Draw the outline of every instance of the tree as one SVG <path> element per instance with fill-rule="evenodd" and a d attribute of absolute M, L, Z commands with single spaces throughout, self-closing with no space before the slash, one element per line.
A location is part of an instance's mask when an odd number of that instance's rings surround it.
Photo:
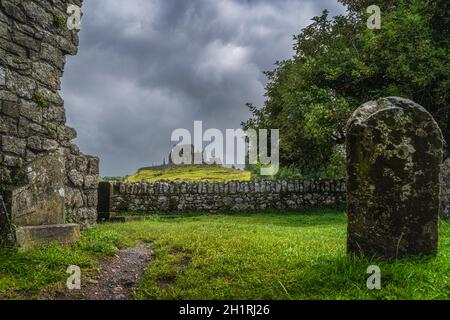
<path fill-rule="evenodd" d="M 364 0 L 341 0 L 348 8 L 347 14 L 331 18 L 326 10 L 321 16 L 313 18 L 313 22 L 294 38 L 296 55 L 291 59 L 276 63 L 275 69 L 266 73 L 268 80 L 265 105 L 259 108 L 249 103 L 252 118 L 243 124 L 244 128 L 279 128 L 281 133 L 280 152 L 282 166 L 295 166 L 306 174 L 316 172 L 328 167 L 331 161 L 335 160 L 337 147 L 345 142 L 345 128 L 347 120 L 355 109 L 365 102 L 381 97 L 394 95 L 408 98 L 424 106 L 437 120 L 448 142 L 450 138 L 449 94 L 450 90 L 449 7 L 447 1 L 415 0 L 390 0 L 378 1 L 382 11 L 382 29 L 370 30 L 366 25 L 367 17 L 366 8 L 373 2 Z"/>

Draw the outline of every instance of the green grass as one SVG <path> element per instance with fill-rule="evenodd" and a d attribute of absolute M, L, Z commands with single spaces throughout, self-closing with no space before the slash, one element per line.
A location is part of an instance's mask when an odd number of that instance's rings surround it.
<path fill-rule="evenodd" d="M 241 170 L 216 166 L 189 165 L 189 166 L 170 167 L 158 170 L 141 170 L 126 179 L 127 182 L 136 182 L 175 181 L 207 181 L 212 182 L 235 181 L 246 181 L 251 180 L 251 173 L 247 171 L 241 171 Z"/>
<path fill-rule="evenodd" d="M 390 263 L 355 257 L 347 257 L 345 253 L 346 217 L 341 211 L 328 209 L 303 212 L 266 212 L 261 214 L 209 215 L 169 218 L 153 216 L 144 221 L 121 224 L 106 224 L 86 233 L 81 241 L 73 250 L 52 246 L 27 253 L 0 251 L 0 297 L 7 298 L 25 295 L 39 298 L 39 290 L 63 284 L 67 278 L 65 271 L 69 264 L 79 265 L 84 270 L 95 269 L 97 257 L 112 254 L 116 247 L 128 247 L 143 241 L 152 244 L 157 258 L 150 263 L 134 298 L 139 299 L 450 299 L 450 224 L 442 222 L 440 226 L 440 247 L 438 257 L 429 259 L 408 259 Z M 382 290 L 372 292 L 366 288 L 367 266 L 378 265 L 382 272 Z"/>
<path fill-rule="evenodd" d="M 106 230 L 92 230 L 83 234 L 83 239 L 72 248 L 64 247 L 54 244 L 48 246 L 36 248 L 28 252 L 23 252 L 16 249 L 0 249 L 0 299 L 39 299 L 42 295 L 42 290 L 56 286 L 60 288 L 64 285 L 69 275 L 65 272 L 70 265 L 77 265 L 85 271 L 90 271 L 95 270 L 98 266 L 98 258 L 111 255 L 117 252 L 117 247 L 127 242 L 120 235 L 115 232 Z"/>

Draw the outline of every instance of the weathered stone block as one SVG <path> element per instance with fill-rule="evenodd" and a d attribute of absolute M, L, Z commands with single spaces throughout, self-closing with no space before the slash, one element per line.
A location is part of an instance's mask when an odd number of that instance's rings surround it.
<path fill-rule="evenodd" d="M 84 182 L 84 178 L 82 174 L 77 171 L 78 170 L 73 169 L 68 172 L 68 176 L 70 181 L 72 182 L 75 187 L 82 187 Z"/>
<path fill-rule="evenodd" d="M 8 90 L 4 90 L 0 89 L 0 103 L 3 99 L 3 101 L 11 101 L 16 102 L 18 100 L 17 96 Z"/>
<path fill-rule="evenodd" d="M 75 55 L 76 55 L 78 51 L 78 47 L 68 39 L 62 36 L 56 35 L 54 39 L 58 47 L 64 54 Z"/>
<path fill-rule="evenodd" d="M 70 151 L 72 155 L 80 155 L 81 153 L 79 147 L 75 144 L 70 144 L 69 147 Z"/>
<path fill-rule="evenodd" d="M 36 88 L 36 84 L 34 80 L 28 77 L 24 76 L 12 71 L 7 70 L 6 74 L 7 76 L 7 80 L 6 85 L 9 90 L 16 93 L 18 96 L 26 98 L 30 100 L 33 98 L 33 95 Z"/>
<path fill-rule="evenodd" d="M 93 189 L 97 189 L 98 187 L 98 183 L 99 177 L 95 175 L 86 175 L 84 179 L 84 189 L 88 189 L 86 190 Z"/>
<path fill-rule="evenodd" d="M 20 106 L 20 115 L 24 117 L 33 122 L 40 124 L 42 123 L 42 110 L 36 103 L 25 100 L 22 100 Z"/>
<path fill-rule="evenodd" d="M 40 42 L 33 37 L 21 32 L 16 31 L 12 33 L 12 37 L 13 41 L 19 45 L 24 47 L 35 51 L 39 51 L 40 49 Z"/>
<path fill-rule="evenodd" d="M 14 156 L 4 155 L 3 158 L 3 163 L 5 166 L 12 167 L 19 167 L 21 163 L 21 158 Z"/>
<path fill-rule="evenodd" d="M 42 138 L 38 136 L 32 136 L 28 138 L 27 145 L 28 148 L 34 151 L 41 151 L 42 149 Z"/>
<path fill-rule="evenodd" d="M 24 22 L 26 21 L 26 17 L 22 10 L 16 5 L 15 4 L 8 1 L 2 1 L 2 4 L 6 15 L 10 16 L 19 21 Z"/>
<path fill-rule="evenodd" d="M 0 133 L 3 133 L 13 135 L 17 135 L 17 121 L 13 119 L 9 118 L 0 117 Z"/>
<path fill-rule="evenodd" d="M 23 1 L 22 6 L 26 15 L 31 21 L 39 24 L 43 26 L 44 27 L 50 27 L 53 23 L 53 16 L 49 13 L 47 13 L 43 7 L 33 2 L 29 1 Z"/>
<path fill-rule="evenodd" d="M 0 37 L 7 39 L 9 38 L 8 25 L 5 23 L 0 21 Z"/>
<path fill-rule="evenodd" d="M 61 77 L 60 71 L 55 69 L 56 68 L 47 63 L 43 62 L 34 62 L 33 67 L 32 76 L 53 90 L 60 90 L 60 75 Z"/>
<path fill-rule="evenodd" d="M 66 186 L 65 190 L 66 200 L 66 206 L 67 206 L 72 209 L 80 208 L 84 206 L 84 203 L 82 194 L 80 190 L 71 188 Z"/>
<path fill-rule="evenodd" d="M 4 62 L 6 66 L 19 72 L 24 75 L 30 75 L 31 67 L 31 62 L 25 58 L 11 54 L 5 52 L 4 57 Z"/>
<path fill-rule="evenodd" d="M 74 221 L 79 224 L 82 229 L 86 229 L 95 226 L 97 222 L 97 214 L 96 207 L 84 207 L 82 208 L 78 208 L 73 210 L 71 213 L 70 219 Z"/>
<path fill-rule="evenodd" d="M 8 136 L 2 136 L 2 148 L 4 152 L 9 152 L 18 155 L 22 155 L 25 153 L 26 145 L 26 140 Z"/>
<path fill-rule="evenodd" d="M 64 123 L 66 119 L 65 112 L 64 108 L 62 106 L 52 105 L 50 107 L 46 108 L 43 112 L 43 116 L 45 120 L 60 124 Z"/>
<path fill-rule="evenodd" d="M 64 102 L 58 92 L 54 92 L 44 87 L 39 87 L 37 91 L 37 93 L 50 103 L 50 104 L 58 106 L 63 106 L 64 104 Z"/>
<path fill-rule="evenodd" d="M 73 128 L 65 126 L 62 126 L 58 128 L 58 139 L 61 141 L 70 141 L 76 138 L 77 136 L 77 132 Z"/>
<path fill-rule="evenodd" d="M 95 157 L 90 157 L 89 160 L 89 174 L 94 175 L 99 175 L 99 158 Z"/>
<path fill-rule="evenodd" d="M 58 243 L 64 245 L 71 245 L 78 241 L 81 235 L 80 226 L 76 224 L 63 224 L 59 225 L 47 225 L 43 226 L 21 227 L 17 228 L 16 233 L 16 237 L 17 243 L 22 250 L 29 250 L 38 245 L 46 245 L 52 243 Z"/>
<path fill-rule="evenodd" d="M 436 254 L 438 237 L 439 189 L 439 177 L 443 154 L 443 140 L 441 131 L 432 116 L 422 107 L 409 100 L 393 97 L 366 103 L 358 109 L 350 119 L 347 129 L 348 181 L 348 252 L 391 259 L 407 256 Z"/>
<path fill-rule="evenodd" d="M 88 158 L 85 156 L 80 156 L 76 158 L 76 168 L 79 172 L 86 173 L 88 170 Z"/>
<path fill-rule="evenodd" d="M 42 140 L 42 150 L 47 151 L 55 151 L 59 148 L 59 144 L 56 140 L 44 138 Z"/>
<path fill-rule="evenodd" d="M 17 226 L 33 226 L 59 224 L 64 224 L 64 181 L 65 177 L 64 164 L 63 160 L 60 155 L 55 154 L 39 158 L 26 167 L 26 172 L 28 184 L 13 191 L 11 199 L 12 203 L 11 208 L 11 215 L 12 223 Z"/>
<path fill-rule="evenodd" d="M 96 190 L 88 190 L 90 191 L 85 191 L 85 194 L 87 202 L 87 206 L 90 207 L 96 208 L 98 204 L 98 191 Z"/>
<path fill-rule="evenodd" d="M 0 21 L 7 22 L 9 21 L 8 17 L 2 12 L 0 10 Z"/>
<path fill-rule="evenodd" d="M 61 52 L 61 51 L 54 47 L 46 43 L 42 43 L 41 51 L 40 53 L 40 57 L 44 60 L 51 63 L 61 70 L 63 69 L 65 61 L 64 57 Z"/>

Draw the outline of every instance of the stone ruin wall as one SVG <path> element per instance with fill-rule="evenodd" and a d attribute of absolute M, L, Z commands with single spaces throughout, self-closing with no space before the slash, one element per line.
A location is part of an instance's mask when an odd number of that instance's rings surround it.
<path fill-rule="evenodd" d="M 81 7 L 83 0 L 0 0 L 0 7 L 0 128 L 1 184 L 2 192 L 28 184 L 24 169 L 28 164 L 54 153 L 59 153 L 63 155 L 66 170 L 65 189 L 65 221 L 81 224 L 82 228 L 94 225 L 97 219 L 97 193 L 99 169 L 99 158 L 82 154 L 72 140 L 76 138 L 76 131 L 66 125 L 64 102 L 59 93 L 64 67 L 66 60 L 65 55 L 76 55 L 79 40 L 77 30 L 69 31 L 66 24 L 68 18 L 67 9 L 70 3 Z"/>
<path fill-rule="evenodd" d="M 345 181 L 336 180 L 314 180 L 310 181 L 294 180 L 279 180 L 277 181 L 253 181 L 212 183 L 200 182 L 185 183 L 173 182 L 139 183 L 125 183 L 121 182 L 111 183 L 111 197 L 110 204 L 111 212 L 217 212 L 274 209 L 296 209 L 326 205 L 339 205 L 345 203 L 346 193 Z"/>

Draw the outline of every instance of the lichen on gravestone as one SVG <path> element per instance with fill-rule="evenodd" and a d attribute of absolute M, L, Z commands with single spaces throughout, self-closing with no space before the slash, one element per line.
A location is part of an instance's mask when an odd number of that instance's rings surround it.
<path fill-rule="evenodd" d="M 395 97 L 390 97 L 366 103 L 357 110 L 350 119 L 347 128 L 348 184 L 348 252 L 354 254 L 363 254 L 367 256 L 376 256 L 387 259 L 393 259 L 409 256 L 433 255 L 437 253 L 440 182 L 440 173 L 443 155 L 443 136 L 435 120 L 424 108 L 409 100 Z"/>

